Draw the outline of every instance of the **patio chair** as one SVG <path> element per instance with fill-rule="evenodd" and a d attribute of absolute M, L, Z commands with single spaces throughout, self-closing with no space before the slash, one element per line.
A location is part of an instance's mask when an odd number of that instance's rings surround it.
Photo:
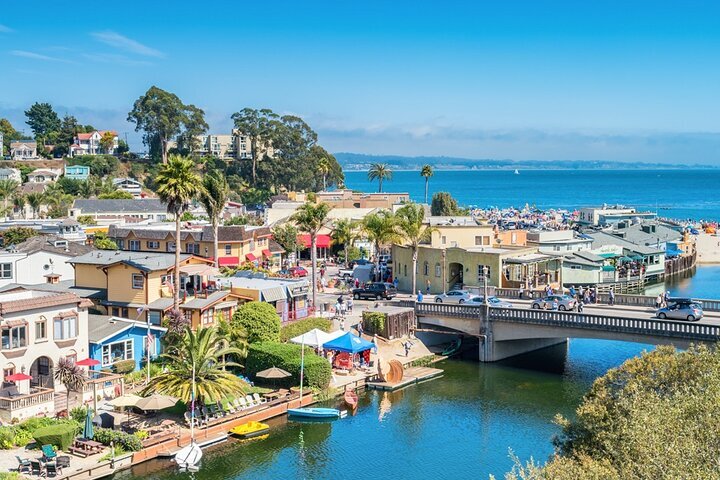
<path fill-rule="evenodd" d="M 252 395 L 257 404 L 267 403 L 267 399 L 260 397 L 261 396 L 257 393 L 253 393 Z"/>
<path fill-rule="evenodd" d="M 52 477 L 57 476 L 58 472 L 58 468 L 55 463 L 47 463 L 45 466 L 46 475 L 47 477 L 54 476 Z"/>
<path fill-rule="evenodd" d="M 16 459 L 17 459 L 19 463 L 18 466 L 18 472 L 23 473 L 21 472 L 26 472 L 30 473 L 31 469 L 31 462 L 29 459 L 21 458 L 22 457 L 16 455 Z"/>
<path fill-rule="evenodd" d="M 219 415 L 215 406 L 213 405 L 206 405 L 205 408 L 206 408 L 208 413 L 208 417 L 217 418 Z"/>
<path fill-rule="evenodd" d="M 235 407 L 236 411 L 238 411 L 238 412 L 244 409 L 243 405 L 241 404 L 240 399 L 237 398 L 233 400 L 233 403 Z"/>
<path fill-rule="evenodd" d="M 44 473 L 44 469 L 39 460 L 32 460 L 30 461 L 31 465 L 31 474 L 40 476 Z"/>
<path fill-rule="evenodd" d="M 244 410 L 249 408 L 245 399 L 246 398 L 242 398 L 242 397 L 235 400 L 239 403 L 241 410 Z"/>
<path fill-rule="evenodd" d="M 58 456 L 56 460 L 56 464 L 58 468 L 62 471 L 62 468 L 70 468 L 70 457 L 68 456 L 62 455 L 64 456 Z"/>
<path fill-rule="evenodd" d="M 41 448 L 43 455 L 44 459 L 47 461 L 52 459 L 56 457 L 57 455 L 52 445 L 43 445 Z"/>
<path fill-rule="evenodd" d="M 253 407 L 257 405 L 251 395 L 246 395 L 245 397 L 247 404 L 248 402 L 249 407 Z"/>
<path fill-rule="evenodd" d="M 228 411 L 223 405 L 223 403 L 219 400 L 216 402 L 217 406 L 217 410 L 220 415 L 223 416 L 227 415 Z"/>
<path fill-rule="evenodd" d="M 192 417 L 190 412 L 185 412 L 184 414 L 184 418 L 186 423 L 188 427 L 192 426 Z M 195 423 L 197 424 L 197 418 Z"/>
<path fill-rule="evenodd" d="M 231 414 L 235 414 L 237 411 L 232 401 L 228 400 L 226 409 L 225 409 L 227 413 Z"/>

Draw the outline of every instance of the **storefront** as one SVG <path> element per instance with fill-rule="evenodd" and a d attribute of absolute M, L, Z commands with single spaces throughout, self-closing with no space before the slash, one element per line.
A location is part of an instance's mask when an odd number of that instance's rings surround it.
<path fill-rule="evenodd" d="M 312 314 L 312 309 L 309 307 L 308 302 L 309 284 L 305 281 L 301 281 L 293 285 L 288 285 L 287 290 L 288 288 L 290 299 L 290 311 L 288 316 L 288 320 L 296 320 L 308 317 Z"/>

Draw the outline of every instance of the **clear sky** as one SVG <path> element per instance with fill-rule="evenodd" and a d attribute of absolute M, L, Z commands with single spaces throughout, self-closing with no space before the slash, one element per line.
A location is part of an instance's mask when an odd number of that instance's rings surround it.
<path fill-rule="evenodd" d="M 476 158 L 551 159 L 591 159 L 720 164 L 720 2 L 676 1 L 435 1 L 372 1 L 284 2 L 122 0 L 118 2 L 3 0 L 0 6 L 0 114 L 25 130 L 23 111 L 34 101 L 50 101 L 60 114 L 71 113 L 84 123 L 128 133 L 133 149 L 141 149 L 139 137 L 125 120 L 134 100 L 154 84 L 204 109 L 212 132 L 229 131 L 231 113 L 245 107 L 269 107 L 278 112 L 302 115 L 319 133 L 321 143 L 331 151 L 409 155 L 446 155 Z"/>

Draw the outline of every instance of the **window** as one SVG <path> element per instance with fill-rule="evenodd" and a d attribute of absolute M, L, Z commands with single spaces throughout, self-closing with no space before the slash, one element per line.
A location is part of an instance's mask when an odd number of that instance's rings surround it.
<path fill-rule="evenodd" d="M 56 317 L 54 320 L 54 340 L 62 340 L 74 338 L 77 336 L 77 317 Z"/>
<path fill-rule="evenodd" d="M 406 277 L 408 276 L 407 269 L 407 264 L 405 264 L 404 267 L 404 276 Z"/>
<path fill-rule="evenodd" d="M 161 312 L 152 310 L 148 312 L 148 322 L 153 325 L 160 325 L 161 323 Z"/>
<path fill-rule="evenodd" d="M 224 248 L 225 248 L 225 255 L 227 255 L 228 256 L 232 254 L 232 249 L 230 244 L 226 244 Z"/>
<path fill-rule="evenodd" d="M 75 353 L 68 355 L 65 358 L 69 361 L 74 365 L 77 361 L 77 354 Z"/>
<path fill-rule="evenodd" d="M 174 277 L 171 273 L 167 275 L 163 275 L 159 278 L 161 278 L 161 283 L 163 286 L 172 285 L 174 284 Z"/>
<path fill-rule="evenodd" d="M 201 316 L 202 324 L 206 325 L 214 323 L 214 309 L 211 308 L 204 311 Z"/>
<path fill-rule="evenodd" d="M 554 245 L 553 248 L 554 251 L 560 251 L 560 245 Z"/>
<path fill-rule="evenodd" d="M 490 275 L 490 267 L 485 265 L 481 265 L 479 264 L 477 268 L 478 281 L 483 282 L 484 280 L 484 276 L 488 277 L 489 279 Z M 484 268 L 485 270 L 485 275 L 483 272 Z"/>
<path fill-rule="evenodd" d="M 22 348 L 27 345 L 27 334 L 25 325 L 23 325 L 2 329 L 2 338 L 1 345 L 3 350 Z"/>
<path fill-rule="evenodd" d="M 147 248 L 150 249 L 159 249 L 160 244 L 159 241 L 147 241 Z"/>
<path fill-rule="evenodd" d="M 166 251 L 169 252 L 175 252 L 176 245 L 175 242 L 167 242 L 166 247 Z"/>
<path fill-rule="evenodd" d="M 423 272 L 425 276 L 428 276 L 429 274 L 429 265 L 427 261 L 425 261 L 423 267 Z"/>
<path fill-rule="evenodd" d="M 581 270 L 582 268 L 581 266 L 577 265 L 571 265 L 570 268 L 572 270 Z"/>
<path fill-rule="evenodd" d="M 12 367 L 8 367 L 3 369 L 3 376 L 4 378 L 14 374 L 15 372 L 15 368 L 13 365 Z"/>
<path fill-rule="evenodd" d="M 135 289 L 143 289 L 144 287 L 144 276 L 141 274 L 132 274 L 132 288 Z"/>
<path fill-rule="evenodd" d="M 442 236 L 441 239 L 441 244 L 444 244 L 442 245 L 446 244 L 446 236 Z"/>
<path fill-rule="evenodd" d="M 141 242 L 138 240 L 130 240 L 129 243 L 129 250 L 132 251 L 139 251 L 141 248 Z"/>
<path fill-rule="evenodd" d="M 50 361 L 48 357 L 43 356 L 37 359 L 38 363 L 37 369 L 38 375 L 43 376 L 50 375 L 51 371 L 50 365 Z"/>
<path fill-rule="evenodd" d="M 439 263 L 436 263 L 435 266 L 435 276 L 439 278 L 441 275 L 441 267 Z"/>
<path fill-rule="evenodd" d="M 200 245 L 197 243 L 187 243 L 186 246 L 186 253 L 192 254 L 199 255 L 200 249 Z"/>
<path fill-rule="evenodd" d="M 511 233 L 511 244 L 516 244 L 517 242 L 517 234 L 515 233 Z"/>
<path fill-rule="evenodd" d="M 109 366 L 120 361 L 133 359 L 133 340 L 126 340 L 113 343 L 107 345 L 103 345 L 102 350 L 102 366 Z"/>
<path fill-rule="evenodd" d="M 44 316 L 40 318 L 42 319 L 35 322 L 35 341 L 43 340 L 47 340 L 47 322 Z"/>
<path fill-rule="evenodd" d="M 125 242 L 124 244 L 124 239 L 120 239 L 116 240 L 116 242 L 117 245 L 119 250 L 124 250 Z"/>
<path fill-rule="evenodd" d="M 0 278 L 5 279 L 11 279 L 13 274 L 12 270 L 12 263 L 4 263 L 0 264 Z"/>
<path fill-rule="evenodd" d="M 482 245 L 482 236 L 475 236 L 475 245 Z"/>

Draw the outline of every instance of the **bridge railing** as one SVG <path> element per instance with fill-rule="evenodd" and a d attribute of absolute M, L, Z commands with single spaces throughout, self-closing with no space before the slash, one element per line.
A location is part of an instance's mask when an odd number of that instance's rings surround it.
<path fill-rule="evenodd" d="M 421 315 L 439 315 L 450 316 L 458 318 L 479 318 L 482 314 L 482 306 L 473 306 L 453 304 L 437 303 L 419 303 L 412 301 L 404 300 L 400 302 L 401 306 L 406 307 L 415 308 L 416 314 Z"/>

